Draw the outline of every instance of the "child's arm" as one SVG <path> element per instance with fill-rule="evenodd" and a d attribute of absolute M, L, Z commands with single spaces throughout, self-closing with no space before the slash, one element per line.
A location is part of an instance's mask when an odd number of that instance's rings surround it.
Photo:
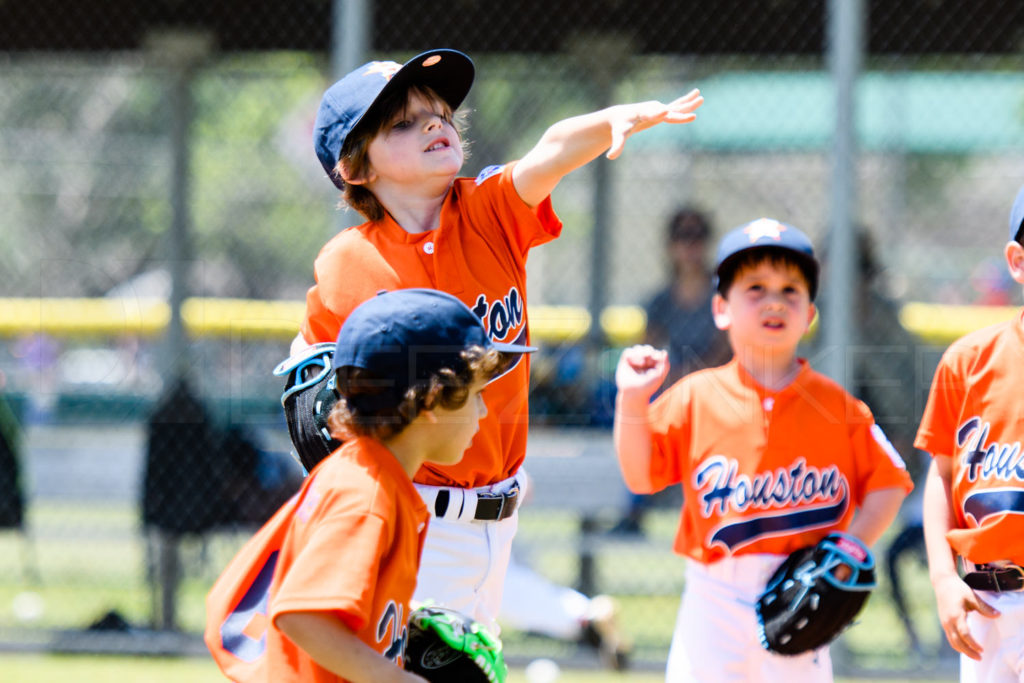
<path fill-rule="evenodd" d="M 941 624 L 950 644 L 954 649 L 975 660 L 981 660 L 982 648 L 971 635 L 967 623 L 967 614 L 974 610 L 983 616 L 996 617 L 1000 613 L 985 602 L 958 576 L 955 556 L 946 538 L 946 534 L 954 525 L 951 490 L 952 474 L 952 460 L 949 456 L 933 456 L 926 478 L 924 493 L 924 532 L 931 582 L 936 595 L 936 605 Z"/>
<path fill-rule="evenodd" d="M 695 110 L 704 102 L 698 90 L 694 90 L 668 104 L 655 101 L 618 105 L 587 114 L 569 118 L 555 123 L 546 131 L 538 142 L 515 166 L 512 173 L 513 184 L 521 199 L 530 206 L 537 206 L 551 193 L 562 177 L 599 156 L 603 151 L 608 150 L 606 157 L 613 160 L 620 154 L 629 136 L 663 122 L 672 123 L 688 123 L 696 118 Z"/>
<path fill-rule="evenodd" d="M 422 683 L 425 679 L 405 671 L 360 640 L 341 620 L 326 612 L 286 612 L 275 619 L 275 626 L 299 647 L 308 653 L 320 666 L 351 682 Z"/>
<path fill-rule="evenodd" d="M 622 353 L 616 371 L 616 382 L 617 388 L 613 434 L 615 448 L 626 485 L 633 493 L 652 493 L 653 489 L 650 478 L 651 444 L 652 440 L 648 414 L 650 398 L 662 383 L 669 369 L 667 353 L 646 345 L 638 345 L 627 349 Z"/>
<path fill-rule="evenodd" d="M 906 496 L 905 490 L 901 487 L 889 487 L 869 492 L 856 513 L 847 532 L 861 540 L 864 544 L 870 547 L 874 545 L 895 519 L 902 503 Z"/>

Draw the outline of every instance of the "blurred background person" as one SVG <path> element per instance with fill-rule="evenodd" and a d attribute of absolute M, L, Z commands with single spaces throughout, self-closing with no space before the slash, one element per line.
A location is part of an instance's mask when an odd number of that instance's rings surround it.
<path fill-rule="evenodd" d="M 644 342 L 655 347 L 668 350 L 671 367 L 663 389 L 691 371 L 721 364 L 728 360 L 730 353 L 725 335 L 716 328 L 711 313 L 711 301 L 713 293 L 712 275 L 708 262 L 708 245 L 712 230 L 706 215 L 696 208 L 687 206 L 679 209 L 668 222 L 666 234 L 666 250 L 670 260 L 670 279 L 644 306 L 647 322 Z"/>
<path fill-rule="evenodd" d="M 868 229 L 862 226 L 857 229 L 856 240 L 858 251 L 854 292 L 852 298 L 856 334 L 852 343 L 844 349 L 849 389 L 854 396 L 870 405 L 876 421 L 906 463 L 909 472 L 916 480 L 923 469 L 921 456 L 913 447 L 915 432 L 927 396 L 929 371 L 918 378 L 918 353 L 925 343 L 904 326 L 900 318 L 901 302 L 890 293 L 885 276 L 885 269 L 879 260 L 873 239 Z M 807 342 L 802 354 L 813 360 L 832 351 L 823 347 L 820 316 L 828 305 L 828 291 L 826 287 L 819 299 L 818 329 Z M 828 279 L 829 255 L 824 251 L 822 281 Z"/>
<path fill-rule="evenodd" d="M 710 222 L 704 212 L 693 206 L 683 206 L 672 215 L 666 226 L 666 252 L 669 256 L 671 272 L 668 282 L 648 300 L 644 307 L 647 322 L 644 342 L 656 348 L 668 350 L 670 371 L 661 389 L 666 388 L 683 376 L 697 370 L 726 363 L 731 354 L 725 334 L 715 326 L 711 312 L 711 300 L 714 292 L 711 270 L 708 261 L 708 247 L 712 230 Z M 640 534 L 643 519 L 647 511 L 659 498 L 676 494 L 675 489 L 650 496 L 629 493 L 625 515 L 612 526 L 612 533 L 629 535 Z"/>

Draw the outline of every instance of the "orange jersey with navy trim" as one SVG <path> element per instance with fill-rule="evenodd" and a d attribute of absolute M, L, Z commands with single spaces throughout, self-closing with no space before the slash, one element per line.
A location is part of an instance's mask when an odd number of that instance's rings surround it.
<path fill-rule="evenodd" d="M 428 512 L 413 484 L 395 457 L 381 443 L 366 437 L 347 442 L 312 471 L 299 491 L 250 539 L 225 569 L 207 596 L 206 643 L 221 670 L 234 681 L 299 682 L 336 682 L 344 680 L 320 666 L 272 625 L 276 617 L 289 611 L 326 611 L 337 617 L 365 643 L 401 668 L 407 639 L 407 621 L 428 521 Z"/>
<path fill-rule="evenodd" d="M 1024 314 L 1023 310 L 1014 320 L 970 333 L 952 344 L 944 353 L 936 371 L 914 446 L 935 455 L 952 457 L 952 502 L 956 523 L 946 536 L 954 552 L 977 564 L 1003 560 L 1024 564 L 1024 404 L 1020 390 L 1024 383 Z"/>
<path fill-rule="evenodd" d="M 903 462 L 874 421 L 869 409 L 831 380 L 812 370 L 803 359 L 797 378 L 777 393 L 760 386 L 735 359 L 723 366 L 695 372 L 679 380 L 653 402 L 648 412 L 652 431 L 651 481 L 656 489 L 681 483 L 683 491 L 683 506 L 674 546 L 677 553 L 704 563 L 750 553 L 786 554 L 815 543 L 831 531 L 846 529 L 867 492 L 898 486 L 909 492 L 913 486 Z"/>
<path fill-rule="evenodd" d="M 511 177 L 512 164 L 486 169 L 475 179 L 457 178 L 443 205 L 438 229 L 414 235 L 403 230 L 390 216 L 343 231 L 323 247 L 315 263 L 316 284 L 309 290 L 301 332 L 307 343 L 334 342 L 344 320 L 356 306 L 380 291 L 422 287 L 442 290 L 455 295 L 481 317 L 492 339 L 502 342 L 529 343 L 526 292 L 526 262 L 529 249 L 558 237 L 562 226 L 547 199 L 535 209 L 528 206 L 517 195 Z M 461 462 L 447 466 L 425 464 L 414 478 L 419 483 L 470 488 L 494 483 L 515 475 L 525 456 L 528 416 L 529 354 L 523 354 L 510 372 L 489 384 L 483 395 L 489 411 Z"/>

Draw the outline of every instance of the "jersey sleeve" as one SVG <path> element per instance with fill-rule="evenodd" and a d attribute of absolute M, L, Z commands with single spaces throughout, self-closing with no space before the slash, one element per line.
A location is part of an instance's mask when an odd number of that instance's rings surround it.
<path fill-rule="evenodd" d="M 683 466 L 688 457 L 690 438 L 689 400 L 690 392 L 688 382 L 680 381 L 661 394 L 651 405 L 649 411 L 649 420 L 652 440 L 650 474 L 652 486 L 656 491 L 678 483 L 680 484 Z"/>
<path fill-rule="evenodd" d="M 303 338 L 310 344 L 328 341 L 335 341 L 340 330 L 341 320 L 327 308 L 320 294 L 321 288 L 320 284 L 315 284 L 307 291 L 305 315 L 300 327 L 300 332 Z"/>
<path fill-rule="evenodd" d="M 354 308 L 383 290 L 391 290 L 420 285 L 410 284 L 407 273 L 415 272 L 418 258 L 413 250 L 393 249 L 384 254 L 386 240 L 373 241 L 372 235 L 378 228 L 371 223 L 341 231 L 321 249 L 314 263 L 315 284 L 307 291 L 305 315 L 300 330 L 307 343 L 334 342 L 345 319 Z"/>
<path fill-rule="evenodd" d="M 311 530 L 310 535 L 287 571 L 270 606 L 270 617 L 272 621 L 282 613 L 296 611 L 331 611 L 354 631 L 360 631 L 371 618 L 375 586 L 377 585 L 380 558 L 385 556 L 391 533 L 387 522 L 376 515 L 348 511 L 319 521 Z"/>
<path fill-rule="evenodd" d="M 553 209 L 550 196 L 535 207 L 530 207 L 518 196 L 511 178 L 516 161 L 504 165 L 485 168 L 474 181 L 474 202 L 465 202 L 466 210 L 471 211 L 471 224 L 500 231 L 500 237 L 506 240 L 520 260 L 524 260 L 529 250 L 554 239 L 560 235 L 562 224 Z"/>
<path fill-rule="evenodd" d="M 935 372 L 926 405 L 914 443 L 915 447 L 934 455 L 952 456 L 954 448 L 953 440 L 959 411 L 964 402 L 964 385 L 958 374 L 957 367 L 958 355 L 952 346 L 944 354 Z"/>
<path fill-rule="evenodd" d="M 857 417 L 852 422 L 851 440 L 854 449 L 857 477 L 857 492 L 855 497 L 858 505 L 862 503 L 865 496 L 872 491 L 888 488 L 901 488 L 908 494 L 913 488 L 913 484 L 902 457 L 888 439 L 883 430 L 875 422 L 868 407 L 862 402 L 851 398 L 852 410 Z"/>

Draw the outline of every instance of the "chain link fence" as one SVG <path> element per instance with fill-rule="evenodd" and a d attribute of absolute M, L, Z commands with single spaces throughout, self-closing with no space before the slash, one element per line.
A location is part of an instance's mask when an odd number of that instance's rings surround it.
<path fill-rule="evenodd" d="M 203 593 L 241 542 L 299 484 L 270 369 L 286 355 L 319 246 L 356 217 L 337 207 L 337 196 L 311 151 L 310 136 L 318 100 L 338 63 L 332 35 L 366 41 L 366 58 L 403 60 L 428 47 L 463 48 L 477 63 L 477 81 L 468 99 L 471 148 L 465 175 L 524 154 L 551 122 L 617 102 L 673 98 L 697 86 L 707 98 L 695 125 L 652 129 L 632 138 L 620 160 L 595 162 L 565 178 L 553 194 L 564 235 L 531 255 L 529 283 L 534 335 L 542 346 L 532 381 L 533 448 L 539 459 L 557 447 L 606 473 L 591 502 L 575 507 L 540 500 L 523 510 L 520 556 L 551 580 L 617 596 L 640 662 L 663 661 L 682 584 L 681 560 L 669 553 L 678 499 L 661 496 L 636 535 L 605 535 L 630 504 L 610 459 L 612 371 L 620 346 L 645 337 L 644 306 L 673 278 L 668 224 L 680 206 L 700 209 L 710 225 L 709 251 L 726 229 L 763 215 L 801 227 L 821 248 L 828 244 L 836 102 L 828 58 L 828 2 L 731 0 L 714 3 L 513 0 L 499 9 L 489 2 L 288 2 L 155 3 L 38 1 L 0 3 L 0 391 L 0 528 L 0 638 L 24 648 L 105 649 L 103 635 L 129 633 L 116 647 L 189 651 L 203 625 Z M 856 91 L 855 224 L 858 249 L 853 338 L 842 350 L 850 387 L 868 401 L 917 474 L 922 464 L 910 444 L 935 362 L 945 344 L 984 315 L 1008 317 L 1020 298 L 1001 261 L 1007 211 L 1024 175 L 1024 8 L 1012 0 L 863 2 L 864 48 Z M 902 670 L 943 651 L 919 559 L 905 558 L 914 633 L 881 643 L 882 629 L 850 632 L 844 667 Z M 572 649 L 510 630 L 508 648 L 512 656 L 572 655 Z M 887 582 L 869 608 L 870 619 L 902 634 Z M 177 347 L 169 301 L 191 306 Z M 353 4 L 366 10 L 365 26 L 340 25 Z M 813 363 L 833 352 L 814 338 L 806 346 Z M 188 368 L 184 384 L 167 379 L 175 362 Z M 913 551 L 913 505 L 907 504 L 908 545 Z"/>

